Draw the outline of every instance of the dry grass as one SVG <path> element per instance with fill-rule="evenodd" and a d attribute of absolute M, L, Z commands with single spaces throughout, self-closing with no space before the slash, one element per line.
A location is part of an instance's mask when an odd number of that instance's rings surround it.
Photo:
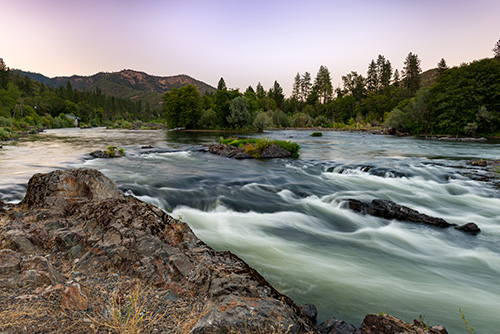
<path fill-rule="evenodd" d="M 43 303 L 39 301 L 31 302 L 33 301 L 24 301 L 5 308 L 0 311 L 0 330 L 5 331 L 11 328 L 15 328 L 27 323 L 30 322 L 45 318 L 50 315 L 54 312 L 53 308 L 48 307 Z"/>
<path fill-rule="evenodd" d="M 162 313 L 157 313 L 154 309 L 156 305 L 150 305 L 150 302 L 153 297 L 151 288 L 143 288 L 141 283 L 136 281 L 129 293 L 125 295 L 121 295 L 119 291 L 115 292 L 111 297 L 104 313 L 97 318 L 89 316 L 90 319 L 99 326 L 103 326 L 115 332 L 126 334 L 134 334 L 143 332 L 152 327 L 166 315 L 166 310 Z"/>

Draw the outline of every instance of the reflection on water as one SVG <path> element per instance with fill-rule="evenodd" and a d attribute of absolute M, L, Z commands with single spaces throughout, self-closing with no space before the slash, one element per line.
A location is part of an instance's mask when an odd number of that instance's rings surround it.
<path fill-rule="evenodd" d="M 496 187 L 469 179 L 464 173 L 484 173 L 480 169 L 465 165 L 467 159 L 498 158 L 500 143 L 453 143 L 345 132 L 324 132 L 323 137 L 312 138 L 309 131 L 273 131 L 262 134 L 244 134 L 251 137 L 265 136 L 298 142 L 302 147 L 300 159 L 254 160 L 237 161 L 199 152 L 201 146 L 229 134 L 151 131 L 85 130 L 72 129 L 51 131 L 32 140 L 25 140 L 0 150 L 0 197 L 18 201 L 25 190 L 18 184 L 24 184 L 32 173 L 63 167 L 86 167 L 98 169 L 114 180 L 126 192 L 165 209 L 170 208 L 193 228 L 198 236 L 213 247 L 234 252 L 262 273 L 270 282 L 299 303 L 313 303 L 318 307 L 320 320 L 333 315 L 359 326 L 365 313 L 388 312 L 410 322 L 422 313 L 431 324 L 444 324 L 450 333 L 466 333 L 458 309 L 462 309 L 477 333 L 492 333 L 497 330 L 500 310 L 500 195 Z M 483 232 L 473 237 L 452 229 L 444 230 L 408 223 L 361 215 L 344 208 L 342 204 L 347 197 L 369 202 L 375 198 L 387 199 L 457 224 L 475 221 Z M 126 158 L 84 160 L 90 150 L 105 149 L 109 145 L 125 147 Z M 144 145 L 152 145 L 155 149 L 140 149 Z"/>

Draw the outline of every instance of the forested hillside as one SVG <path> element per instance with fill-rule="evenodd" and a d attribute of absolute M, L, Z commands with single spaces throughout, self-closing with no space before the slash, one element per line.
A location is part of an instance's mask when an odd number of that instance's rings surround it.
<path fill-rule="evenodd" d="M 162 95 L 166 92 L 174 88 L 180 88 L 190 84 L 195 85 L 202 94 L 215 92 L 215 88 L 205 83 L 185 75 L 180 75 L 165 77 L 153 76 L 142 72 L 131 70 L 124 70 L 119 72 L 109 73 L 101 72 L 91 76 L 78 76 L 49 78 L 43 75 L 19 70 L 12 70 L 12 72 L 22 77 L 27 76 L 34 80 L 44 84 L 49 87 L 57 88 L 66 86 L 67 82 L 71 83 L 72 87 L 80 91 L 94 91 L 98 88 L 102 94 L 111 95 L 116 97 L 140 100 L 144 103 L 149 103 L 152 108 L 156 107 L 162 103 Z"/>
<path fill-rule="evenodd" d="M 154 108 L 148 103 L 144 103 L 139 99 L 121 98 L 105 94 L 98 88 L 91 90 L 79 90 L 74 88 L 70 82 L 58 88 L 50 87 L 31 79 L 27 76 L 22 77 L 11 72 L 0 57 L 0 139 L 15 136 L 16 131 L 28 131 L 35 132 L 41 129 L 67 127 L 75 126 L 73 118 L 79 118 L 81 125 L 95 126 L 111 124 L 118 121 L 127 121 L 140 120 L 147 121 L 154 120 L 161 121 L 163 116 L 163 109 L 160 105 Z"/>

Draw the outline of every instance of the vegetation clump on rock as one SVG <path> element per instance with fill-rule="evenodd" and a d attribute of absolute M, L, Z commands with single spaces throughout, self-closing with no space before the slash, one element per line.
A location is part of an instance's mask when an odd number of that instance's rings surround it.
<path fill-rule="evenodd" d="M 118 148 L 114 146 L 109 146 L 107 150 L 105 151 L 99 150 L 91 152 L 90 155 L 95 158 L 116 158 L 125 156 L 125 152 L 123 148 Z"/>
<path fill-rule="evenodd" d="M 209 152 L 238 159 L 249 158 L 256 158 L 260 159 L 277 158 L 289 157 L 298 158 L 300 149 L 300 146 L 296 143 L 283 140 L 273 140 L 269 138 L 247 138 L 243 139 L 232 137 L 225 139 L 221 138 L 218 144 L 212 144 Z"/>

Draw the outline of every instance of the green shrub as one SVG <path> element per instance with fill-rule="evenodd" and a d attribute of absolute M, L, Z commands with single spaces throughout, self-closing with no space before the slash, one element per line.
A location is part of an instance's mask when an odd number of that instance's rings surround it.
<path fill-rule="evenodd" d="M 254 120 L 253 125 L 255 129 L 259 132 L 263 132 L 264 129 L 268 127 L 271 122 L 266 114 L 262 112 L 258 113 Z"/>
<path fill-rule="evenodd" d="M 313 137 L 322 137 L 323 133 L 322 135 L 322 132 L 314 132 L 310 135 Z"/>

